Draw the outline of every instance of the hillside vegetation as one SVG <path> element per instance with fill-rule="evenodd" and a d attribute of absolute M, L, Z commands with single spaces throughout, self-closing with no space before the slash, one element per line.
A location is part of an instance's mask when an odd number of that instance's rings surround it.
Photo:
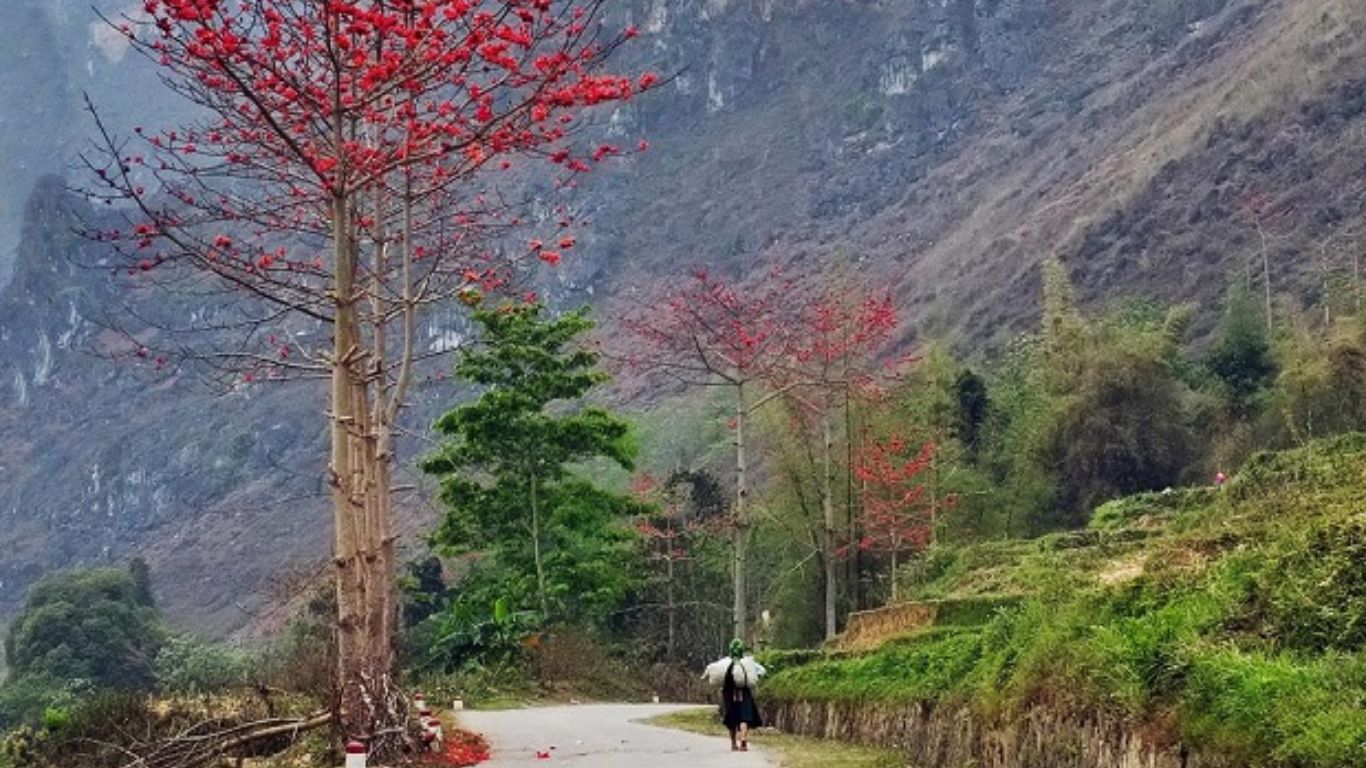
<path fill-rule="evenodd" d="M 892 289 L 907 319 L 902 337 L 942 338 L 962 355 L 978 356 L 1036 324 L 1040 256 L 1057 254 L 1088 309 L 1131 293 L 1198 306 L 1192 338 L 1206 338 L 1231 273 L 1260 290 L 1269 282 L 1282 322 L 1308 303 L 1335 318 L 1355 305 L 1356 243 L 1364 221 L 1358 158 L 1366 151 L 1365 5 L 1355 0 L 916 0 L 900 3 L 638 1 L 613 4 L 622 24 L 638 23 L 648 43 L 622 51 L 636 64 L 678 74 L 661 93 L 610 115 L 615 144 L 649 140 L 650 152 L 585 182 L 583 210 L 591 214 L 573 258 L 539 276 L 545 294 L 566 307 L 589 301 L 603 308 L 704 265 L 756 278 L 780 264 L 795 274 L 846 261 Z M 104 270 L 75 268 L 111 257 L 102 246 L 73 236 L 83 223 L 112 228 L 64 191 L 91 178 L 32 182 L 40 171 L 80 165 L 60 151 L 90 127 L 75 96 L 87 89 L 113 124 L 149 126 L 169 119 L 178 101 L 156 87 L 155 70 L 137 57 L 107 62 L 84 43 L 96 21 L 87 2 L 24 0 L 0 11 L 24 39 L 0 55 L 24 117 L 0 124 L 0 152 L 11 159 L 0 238 L 12 237 L 22 213 L 26 233 L 0 304 L 5 323 L 0 420 L 11 439 L 0 451 L 0 502 L 16 545 L 0 554 L 0 618 L 17 614 L 27 588 L 50 569 L 142 555 L 163 578 L 162 599 L 169 616 L 211 635 L 271 633 L 284 622 L 272 586 L 318 570 L 330 540 L 320 521 L 326 498 L 311 470 L 325 453 L 324 434 L 312 426 L 306 386 L 261 388 L 216 400 L 187 374 L 159 386 L 90 354 L 109 342 L 105 327 L 155 315 L 172 328 L 198 307 L 127 291 Z M 424 370 L 406 428 L 423 430 L 446 403 L 437 366 Z M 421 324 L 422 343 L 434 348 L 469 329 L 460 308 L 452 306 Z M 425 504 L 413 503 L 402 527 L 413 544 L 433 521 Z M 0 276 L 10 272 L 11 253 L 0 250 Z M 120 111 L 126 91 L 145 97 Z M 283 498 L 300 514 L 280 515 Z"/>
<path fill-rule="evenodd" d="M 1226 487 L 1134 496 L 1102 505 L 1087 529 L 1034 539 L 937 549 L 904 575 L 913 599 L 934 599 L 948 621 L 918 621 L 886 633 L 876 651 L 775 654 L 768 698 L 809 701 L 918 702 L 968 705 L 989 721 L 1006 719 L 1034 706 L 1090 717 L 1107 714 L 1136 725 L 1156 747 L 1185 744 L 1247 766 L 1341 766 L 1366 764 L 1366 435 L 1357 433 L 1283 452 L 1257 454 Z M 954 604 L 982 605 L 984 596 L 996 596 L 1001 604 L 991 612 L 943 609 Z"/>

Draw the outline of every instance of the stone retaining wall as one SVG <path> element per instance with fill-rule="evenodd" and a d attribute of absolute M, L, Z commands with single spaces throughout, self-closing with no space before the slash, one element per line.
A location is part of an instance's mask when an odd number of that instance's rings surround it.
<path fill-rule="evenodd" d="M 1147 743 L 1141 735 L 1122 724 L 1102 718 L 1092 720 L 1063 717 L 1039 708 L 1002 724 L 988 724 L 965 707 L 937 707 L 926 704 L 863 704 L 852 702 L 769 701 L 764 709 L 770 724 L 784 731 L 807 736 L 839 739 L 862 744 L 904 750 L 914 768 L 1233 768 L 1230 763 L 1180 747 L 1160 748 Z"/>
<path fill-rule="evenodd" d="M 933 624 L 936 614 L 936 605 L 930 602 L 906 602 L 882 608 L 852 613 L 848 616 L 846 630 L 834 641 L 834 647 L 840 650 L 863 651 L 874 649 L 894 635 L 929 627 Z"/>

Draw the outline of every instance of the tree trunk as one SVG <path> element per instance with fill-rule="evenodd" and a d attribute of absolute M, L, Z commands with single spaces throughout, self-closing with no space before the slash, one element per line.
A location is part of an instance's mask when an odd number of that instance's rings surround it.
<path fill-rule="evenodd" d="M 393 641 L 388 615 L 393 608 L 392 581 L 382 544 L 390 523 L 385 519 L 389 492 L 387 471 L 378 469 L 381 462 L 369 409 L 367 379 L 357 309 L 356 277 L 358 256 L 349 201 L 339 193 L 332 202 L 335 271 L 334 298 L 336 304 L 331 371 L 331 450 L 329 477 L 333 500 L 337 611 L 337 727 L 345 737 L 367 741 L 374 756 L 396 756 L 402 745 L 403 700 L 393 676 Z"/>
<path fill-rule="evenodd" d="M 847 554 L 845 572 L 846 594 L 846 610 L 860 610 L 860 602 L 858 540 L 856 517 L 857 513 L 854 478 L 854 449 L 855 429 L 850 392 L 847 383 L 843 388 L 845 432 L 845 469 L 844 469 L 846 513 L 845 527 L 850 549 Z"/>
<path fill-rule="evenodd" d="M 1360 267 L 1361 255 L 1359 250 L 1355 250 L 1353 258 L 1354 294 L 1354 306 L 1359 319 L 1360 319 L 1362 311 L 1363 287 L 1361 280 L 1361 271 Z"/>
<path fill-rule="evenodd" d="M 835 549 L 836 525 L 833 492 L 833 470 L 832 463 L 833 441 L 830 410 L 832 405 L 827 394 L 824 398 L 821 416 L 822 422 L 822 484 L 821 497 L 824 527 L 822 541 L 824 576 L 824 599 L 825 639 L 829 640 L 835 637 L 837 630 L 837 585 Z"/>
<path fill-rule="evenodd" d="M 672 535 L 667 541 L 670 548 L 666 561 L 667 569 L 666 593 L 667 615 L 667 623 L 666 658 L 671 662 L 676 661 L 676 639 L 677 611 L 675 591 L 675 564 L 673 552 Z M 669 526 L 672 534 L 672 525 Z"/>
<path fill-rule="evenodd" d="M 869 491 L 869 481 L 865 478 L 860 481 L 859 505 L 857 514 L 854 518 L 854 526 L 851 532 L 851 541 L 854 548 L 854 555 L 857 578 L 856 606 L 860 610 L 867 609 L 869 600 L 867 595 L 866 582 L 871 580 L 865 568 L 866 561 L 861 543 L 863 535 L 863 529 L 860 520 L 865 511 L 864 501 Z"/>
<path fill-rule="evenodd" d="M 530 479 L 530 504 L 532 516 L 532 531 L 533 553 L 537 582 L 537 591 L 543 622 L 548 622 L 550 617 L 546 585 L 546 578 L 543 561 L 541 541 L 539 499 L 537 493 L 537 481 L 534 475 Z"/>
<path fill-rule="evenodd" d="M 897 604 L 899 597 L 897 573 L 899 565 L 898 558 L 899 543 L 894 541 L 891 551 L 890 577 L 890 604 Z"/>
<path fill-rule="evenodd" d="M 938 448 L 942 443 L 942 439 L 936 446 L 930 457 L 931 468 L 930 477 L 930 508 L 929 531 L 929 544 L 932 548 L 937 542 L 937 534 L 939 503 L 939 488 L 940 482 L 938 454 Z M 942 437 L 936 434 L 936 438 Z"/>
<path fill-rule="evenodd" d="M 732 562 L 734 599 L 733 604 L 733 633 L 735 638 L 746 639 L 748 609 L 747 604 L 747 552 L 749 520 L 747 514 L 747 492 L 745 426 L 747 411 L 743 384 L 736 384 L 735 433 L 736 461 L 736 502 L 732 537 L 733 557 Z"/>
<path fill-rule="evenodd" d="M 1269 258 L 1267 238 L 1262 226 L 1259 221 L 1257 227 L 1260 241 L 1263 272 L 1264 293 L 1266 320 L 1268 330 L 1274 329 L 1272 295 L 1269 268 Z"/>

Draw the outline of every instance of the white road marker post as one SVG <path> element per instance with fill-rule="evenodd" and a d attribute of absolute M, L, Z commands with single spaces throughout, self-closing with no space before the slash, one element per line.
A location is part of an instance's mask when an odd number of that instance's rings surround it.
<path fill-rule="evenodd" d="M 367 749 L 364 743 L 356 740 L 352 740 L 347 743 L 346 748 L 345 760 L 344 764 L 345 768 L 366 768 L 367 762 Z"/>

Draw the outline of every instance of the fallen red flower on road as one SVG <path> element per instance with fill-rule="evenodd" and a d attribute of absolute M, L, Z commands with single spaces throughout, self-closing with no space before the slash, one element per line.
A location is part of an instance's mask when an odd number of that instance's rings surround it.
<path fill-rule="evenodd" d="M 480 735 L 466 732 L 454 731 L 444 740 L 441 752 L 424 755 L 421 761 L 422 765 L 437 766 L 444 768 L 465 768 L 487 761 L 490 757 L 488 744 Z"/>

